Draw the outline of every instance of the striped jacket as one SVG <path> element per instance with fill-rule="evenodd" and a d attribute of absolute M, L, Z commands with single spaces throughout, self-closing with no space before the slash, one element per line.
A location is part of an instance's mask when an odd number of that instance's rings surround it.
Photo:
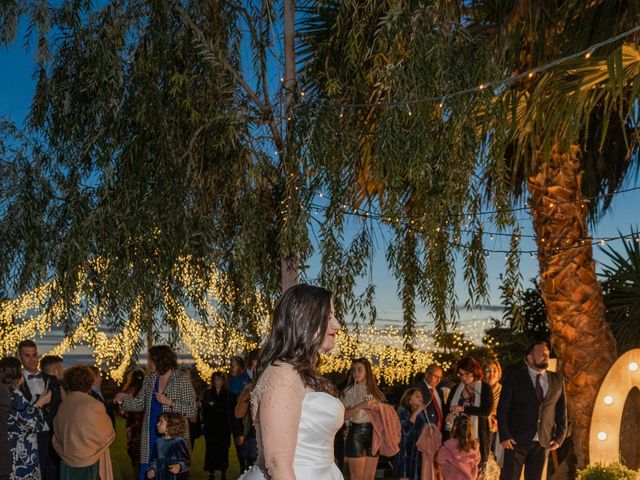
<path fill-rule="evenodd" d="M 186 418 L 192 417 L 196 415 L 196 394 L 189 376 L 186 372 L 179 370 L 173 370 L 170 376 L 163 394 L 175 402 L 175 404 L 170 406 L 163 405 L 163 412 L 176 412 L 181 414 Z M 129 411 L 144 411 L 142 430 L 141 435 L 140 458 L 140 463 L 148 463 L 150 454 L 149 449 L 149 428 L 156 428 L 156 425 L 149 426 L 150 418 L 150 407 L 155 383 L 159 375 L 155 372 L 146 376 L 143 382 L 141 389 L 135 397 L 127 395 L 122 404 L 123 409 Z M 187 431 L 186 444 L 190 444 Z"/>

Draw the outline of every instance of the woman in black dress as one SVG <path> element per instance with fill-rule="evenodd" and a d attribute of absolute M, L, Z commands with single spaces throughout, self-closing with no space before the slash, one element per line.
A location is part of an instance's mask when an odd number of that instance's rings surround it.
<path fill-rule="evenodd" d="M 226 379 L 223 373 L 217 372 L 212 375 L 211 387 L 204 392 L 202 404 L 203 430 L 206 445 L 204 469 L 209 472 L 209 480 L 215 479 L 215 470 L 221 470 L 221 480 L 226 480 L 226 471 L 229 465 L 229 451 L 231 434 L 227 406 L 227 392 Z"/>

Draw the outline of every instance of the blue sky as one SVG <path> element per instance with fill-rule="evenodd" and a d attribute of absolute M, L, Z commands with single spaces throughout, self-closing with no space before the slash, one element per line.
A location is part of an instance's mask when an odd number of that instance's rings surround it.
<path fill-rule="evenodd" d="M 19 36 L 17 42 L 0 50 L 0 115 L 22 126 L 29 108 L 35 85 L 33 77 L 33 48 L 25 50 L 23 37 Z M 638 224 L 637 206 L 640 205 L 640 189 L 632 192 L 616 195 L 612 203 L 612 207 L 591 233 L 595 237 L 615 237 L 620 230 L 624 234 L 629 233 L 631 227 L 637 228 Z M 387 268 L 385 257 L 386 245 L 380 237 L 373 263 L 372 281 L 377 287 L 377 306 L 379 319 L 399 320 L 403 314 L 397 297 L 395 281 Z M 491 253 L 487 261 L 490 284 L 490 300 L 493 305 L 499 304 L 499 275 L 504 272 L 504 255 Z M 529 279 L 537 275 L 537 260 L 523 254 L 520 264 L 525 283 L 529 286 Z M 496 237 L 492 240 L 486 239 L 485 247 L 489 249 L 508 250 L 510 240 L 506 237 Z M 460 275 L 455 284 L 459 301 L 462 305 L 467 297 L 465 286 Z M 526 212 L 520 212 L 518 218 L 523 219 L 521 226 L 524 234 L 534 234 Z M 344 235 L 348 237 L 359 228 L 359 219 L 353 219 L 347 227 Z M 523 238 L 520 249 L 527 250 L 536 249 L 532 239 Z M 461 312 L 462 319 L 478 316 L 487 316 L 487 312 Z M 636 177 L 629 176 L 623 187 L 628 188 L 640 185 Z M 317 259 L 312 259 L 309 277 L 313 278 L 317 273 L 318 265 Z M 426 311 L 419 306 L 416 313 L 420 321 L 427 318 Z M 597 261 L 605 259 L 599 247 L 595 247 L 594 255 Z M 621 247 L 621 241 L 611 243 L 616 248 Z"/>

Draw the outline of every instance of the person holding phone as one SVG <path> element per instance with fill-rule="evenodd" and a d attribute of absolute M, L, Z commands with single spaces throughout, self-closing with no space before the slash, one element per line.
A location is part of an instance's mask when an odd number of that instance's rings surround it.
<path fill-rule="evenodd" d="M 60 461 L 51 444 L 54 420 L 62 400 L 60 385 L 56 377 L 47 374 L 39 370 L 39 358 L 36 343 L 31 340 L 23 340 L 18 345 L 18 358 L 22 365 L 22 373 L 24 380 L 19 388 L 27 401 L 33 405 L 43 396 L 50 392 L 50 401 L 43 405 L 42 411 L 45 421 L 44 428 L 38 434 L 38 451 L 40 459 L 40 466 L 43 480 L 57 480 L 59 477 Z"/>

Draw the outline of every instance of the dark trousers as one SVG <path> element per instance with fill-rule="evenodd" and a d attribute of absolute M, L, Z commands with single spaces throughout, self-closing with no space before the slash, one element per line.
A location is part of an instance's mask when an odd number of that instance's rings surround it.
<path fill-rule="evenodd" d="M 51 439 L 51 431 L 40 431 L 37 436 L 38 449 L 40 464 L 40 468 L 43 480 L 58 480 L 60 477 L 59 471 L 60 463 L 59 457 L 52 446 Z"/>
<path fill-rule="evenodd" d="M 244 445 L 235 445 L 236 453 L 237 453 L 237 457 L 239 464 L 241 474 L 242 473 L 248 468 L 248 463 L 245 454 L 245 450 Z"/>
<path fill-rule="evenodd" d="M 541 480 L 544 468 L 546 464 L 548 455 L 548 451 L 536 441 L 532 443 L 529 448 L 524 448 L 516 445 L 514 449 L 504 449 L 504 464 L 501 471 L 500 480 L 519 480 L 524 467 L 524 480 Z"/>

